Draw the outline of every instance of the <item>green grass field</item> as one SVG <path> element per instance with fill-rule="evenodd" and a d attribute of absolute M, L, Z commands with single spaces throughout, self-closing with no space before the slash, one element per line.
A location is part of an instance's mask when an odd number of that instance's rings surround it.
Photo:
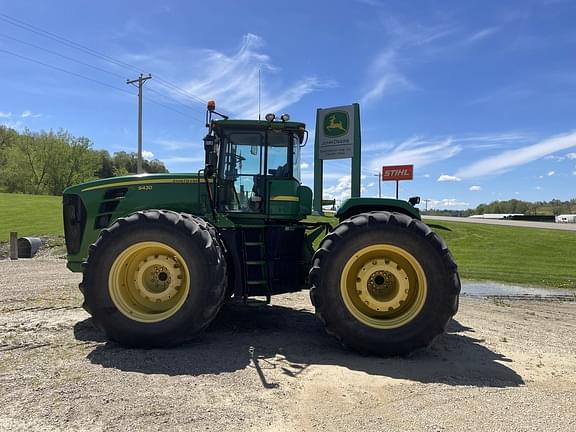
<path fill-rule="evenodd" d="M 61 203 L 62 198 L 58 196 L 39 196 L 18 194 L 0 193 L 0 241 L 8 241 L 10 231 L 17 231 L 19 236 L 33 236 L 56 235 L 63 236 L 63 231 Z"/>
<path fill-rule="evenodd" d="M 576 232 L 555 230 L 524 228 L 454 222 L 430 221 L 430 226 L 446 240 L 458 264 L 461 277 L 466 279 L 489 280 L 548 287 L 558 287 L 576 289 Z M 61 209 L 61 197 L 47 196 L 40 196 L 0 193 L 0 241 L 8 241 L 9 231 L 17 231 L 20 236 L 63 236 Z M 320 220 L 335 224 L 337 219 L 329 217 L 310 217 L 309 220 Z"/>
<path fill-rule="evenodd" d="M 547 229 L 538 229 L 454 222 L 434 221 L 429 220 L 429 224 L 447 243 L 458 264 L 460 276 L 464 279 L 488 280 L 553 288 L 565 288 L 576 289 L 576 232 Z M 338 220 L 328 217 L 309 217 L 315 221 L 324 221 L 335 224 Z"/>
<path fill-rule="evenodd" d="M 547 229 L 539 229 L 458 222 L 430 221 L 429 225 L 441 236 L 445 239 L 459 266 L 461 276 L 466 279 L 490 280 L 547 287 L 567 288 L 576 289 L 576 232 Z"/>

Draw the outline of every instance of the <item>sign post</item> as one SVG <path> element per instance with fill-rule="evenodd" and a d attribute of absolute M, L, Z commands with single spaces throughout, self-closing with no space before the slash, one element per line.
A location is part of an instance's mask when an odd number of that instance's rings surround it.
<path fill-rule="evenodd" d="M 351 197 L 359 197 L 361 189 L 360 179 L 361 163 L 361 141 L 360 126 L 359 103 L 350 105 L 317 110 L 314 161 L 314 192 L 313 209 L 315 214 L 322 214 L 323 186 L 323 160 L 329 160 L 351 158 Z"/>
<path fill-rule="evenodd" d="M 413 180 L 413 165 L 396 165 L 392 166 L 382 166 L 382 181 L 396 181 L 396 199 L 400 198 L 399 197 L 399 180 Z"/>

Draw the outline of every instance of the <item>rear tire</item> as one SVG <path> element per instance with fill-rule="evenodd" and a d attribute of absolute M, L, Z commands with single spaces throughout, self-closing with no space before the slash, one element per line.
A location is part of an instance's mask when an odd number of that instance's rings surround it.
<path fill-rule="evenodd" d="M 345 345 L 364 353 L 383 355 L 405 355 L 417 349 L 428 346 L 436 336 L 442 333 L 451 317 L 457 312 L 460 283 L 456 265 L 444 241 L 423 223 L 403 214 L 380 211 L 355 215 L 339 224 L 321 243 L 313 258 L 313 265 L 310 273 L 311 289 L 310 293 L 317 315 L 324 324 L 328 333 L 333 335 Z"/>
<path fill-rule="evenodd" d="M 126 346 L 137 347 L 173 346 L 189 340 L 207 327 L 217 314 L 223 302 L 227 284 L 226 265 L 222 246 L 214 228 L 201 219 L 190 215 L 162 210 L 146 210 L 119 219 L 110 227 L 102 231 L 99 238 L 91 247 L 84 269 L 84 277 L 81 285 L 85 300 L 84 307 L 91 314 L 96 325 L 104 331 L 108 338 Z"/>

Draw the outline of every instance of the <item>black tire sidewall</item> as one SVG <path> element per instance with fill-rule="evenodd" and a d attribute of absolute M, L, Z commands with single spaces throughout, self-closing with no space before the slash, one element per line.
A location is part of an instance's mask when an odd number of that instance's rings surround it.
<path fill-rule="evenodd" d="M 426 345 L 438 334 L 442 332 L 447 321 L 452 314 L 451 308 L 452 298 L 450 278 L 451 272 L 446 268 L 441 256 L 431 243 L 418 232 L 403 226 L 378 223 L 373 223 L 362 226 L 353 226 L 334 242 L 328 257 L 324 259 L 321 274 L 320 293 L 322 300 L 319 306 L 321 314 L 326 323 L 327 328 L 336 333 L 345 344 L 364 352 L 383 353 L 406 353 L 419 346 Z M 427 282 L 427 294 L 421 310 L 411 321 L 399 327 L 390 329 L 379 329 L 366 325 L 353 316 L 345 304 L 341 292 L 341 275 L 345 265 L 352 255 L 363 248 L 376 244 L 386 244 L 396 246 L 410 253 L 422 267 Z"/>
<path fill-rule="evenodd" d="M 129 346 L 163 346 L 177 344 L 206 327 L 216 314 L 223 300 L 222 295 L 214 289 L 223 282 L 217 280 L 219 275 L 214 270 L 218 260 L 223 258 L 213 246 L 210 251 L 205 247 L 209 242 L 205 237 L 211 234 L 207 231 L 197 231 L 193 236 L 174 225 L 158 223 L 137 223 L 120 230 L 102 241 L 91 256 L 90 265 L 93 270 L 89 272 L 88 277 L 84 284 L 86 288 L 85 299 L 91 309 L 93 317 L 106 332 L 108 337 Z M 153 323 L 146 323 L 133 320 L 118 310 L 110 295 L 108 281 L 110 270 L 118 255 L 133 244 L 150 241 L 166 244 L 176 250 L 182 257 L 188 267 L 190 286 L 185 300 L 179 310 L 165 320 Z"/>

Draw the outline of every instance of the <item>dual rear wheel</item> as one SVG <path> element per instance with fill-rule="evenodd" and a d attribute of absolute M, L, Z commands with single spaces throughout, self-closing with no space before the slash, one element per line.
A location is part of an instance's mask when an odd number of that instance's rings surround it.
<path fill-rule="evenodd" d="M 457 311 L 460 282 L 456 265 L 445 243 L 431 229 L 421 222 L 402 214 L 385 212 L 371 212 L 357 215 L 342 222 L 323 240 L 314 256 L 310 277 L 312 285 L 310 295 L 318 316 L 325 325 L 327 332 L 333 335 L 346 345 L 360 352 L 382 355 L 404 355 L 430 344 L 435 337 L 443 332 L 448 321 Z"/>
<path fill-rule="evenodd" d="M 116 222 L 109 228 L 103 230 L 98 240 L 91 248 L 84 270 L 84 278 L 81 286 L 85 297 L 84 307 L 93 317 L 94 322 L 112 339 L 126 346 L 153 347 L 177 345 L 191 338 L 208 326 L 218 312 L 224 300 L 227 282 L 227 271 L 223 248 L 212 227 L 201 219 L 189 215 L 163 210 L 150 210 L 133 214 Z"/>

